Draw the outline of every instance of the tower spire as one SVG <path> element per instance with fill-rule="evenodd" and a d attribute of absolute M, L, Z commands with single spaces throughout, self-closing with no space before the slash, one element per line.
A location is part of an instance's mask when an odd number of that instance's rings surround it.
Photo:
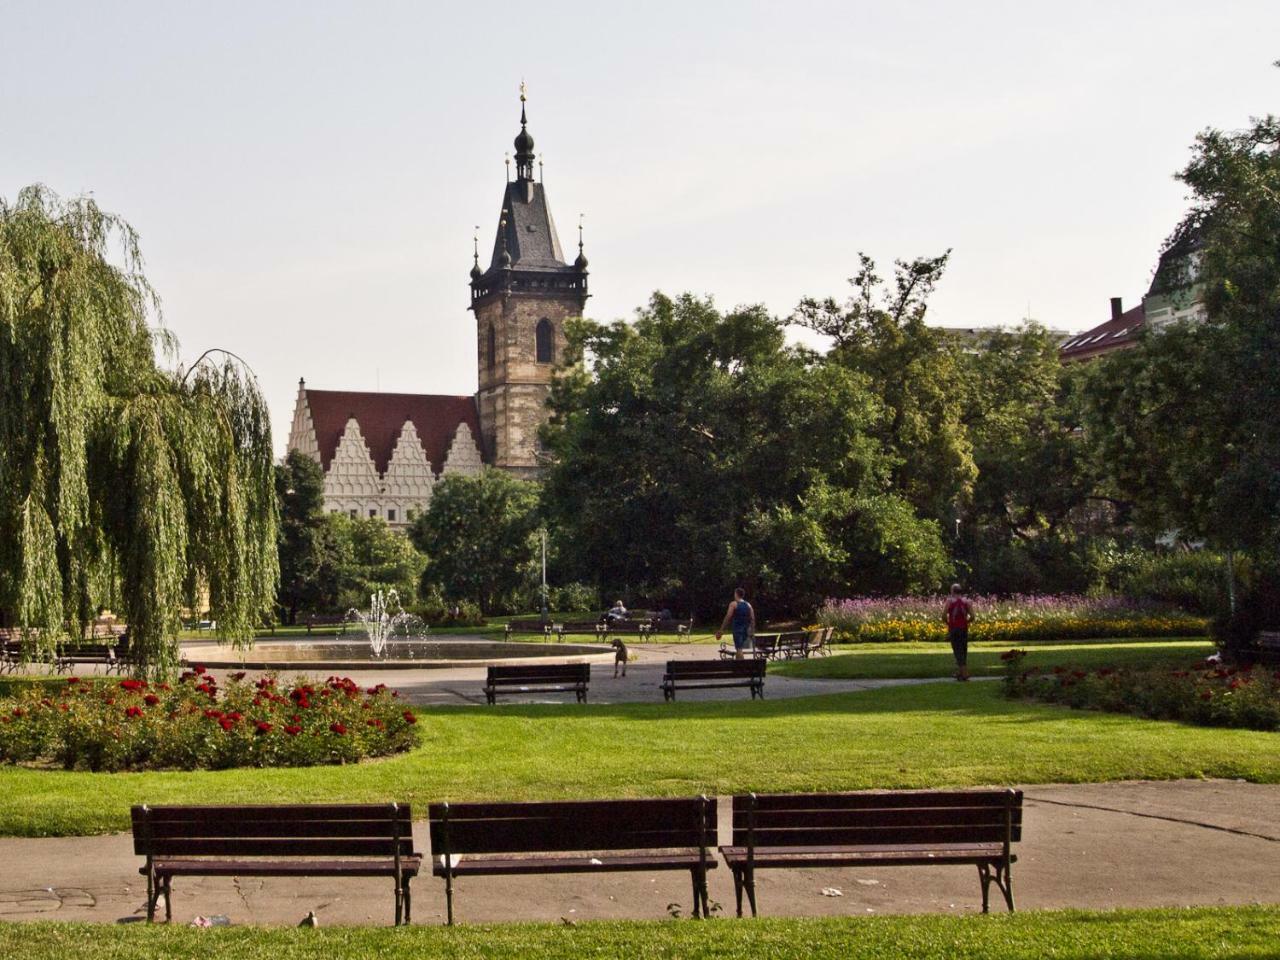
<path fill-rule="evenodd" d="M 480 268 L 478 254 L 478 237 L 479 225 L 476 225 L 473 235 L 473 266 L 470 273 L 473 280 L 480 278 L 483 272 Z"/>
<path fill-rule="evenodd" d="M 588 261 L 584 254 L 583 233 L 583 223 L 584 215 L 580 212 L 578 226 L 578 242 L 579 252 L 574 264 L 579 271 L 585 272 L 588 265 Z"/>
<path fill-rule="evenodd" d="M 533 181 L 534 141 L 527 128 L 526 102 L 527 98 L 526 85 L 522 79 L 520 86 L 521 121 L 521 131 L 515 138 L 517 181 Z"/>

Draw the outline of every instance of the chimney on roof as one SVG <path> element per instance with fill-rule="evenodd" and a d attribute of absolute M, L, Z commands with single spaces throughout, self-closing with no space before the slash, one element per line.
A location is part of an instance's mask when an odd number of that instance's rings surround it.
<path fill-rule="evenodd" d="M 1117 319 L 1123 314 L 1122 298 L 1118 297 L 1113 297 L 1110 299 L 1111 311 L 1111 319 Z"/>

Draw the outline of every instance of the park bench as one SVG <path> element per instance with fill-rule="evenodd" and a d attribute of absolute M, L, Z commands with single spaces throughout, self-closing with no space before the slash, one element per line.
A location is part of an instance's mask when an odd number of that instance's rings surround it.
<path fill-rule="evenodd" d="M 819 627 L 815 632 L 811 643 L 809 656 L 827 656 L 832 653 L 831 642 L 834 631 L 834 626 Z"/>
<path fill-rule="evenodd" d="M 752 699 L 763 696 L 766 662 L 761 659 L 727 660 L 668 660 L 661 686 L 666 701 L 673 701 L 677 689 L 733 687 L 749 687 Z"/>
<path fill-rule="evenodd" d="M 305 623 L 306 631 L 309 636 L 315 627 L 338 627 L 338 634 L 345 635 L 348 620 L 346 614 L 312 614 L 307 617 Z"/>
<path fill-rule="evenodd" d="M 497 695 L 504 690 L 522 692 L 574 692 L 579 703 L 586 702 L 590 673 L 590 663 L 573 663 L 569 664 L 548 664 L 491 666 L 487 668 L 487 677 L 484 692 L 490 705 L 495 704 Z"/>
<path fill-rule="evenodd" d="M 769 660 L 776 659 L 780 651 L 779 642 L 780 634 L 774 633 L 754 634 L 751 640 L 752 645 L 744 651 L 744 655 L 759 660 Z M 729 660 L 736 659 L 736 649 L 732 644 L 722 641 L 719 650 L 719 657 L 723 660 Z"/>
<path fill-rule="evenodd" d="M 413 850 L 411 807 L 401 803 L 349 805 L 199 806 L 133 806 L 132 823 L 135 853 L 147 859 L 140 871 L 147 879 L 147 920 L 153 921 L 160 896 L 164 895 L 166 920 L 172 920 L 171 883 L 174 876 L 385 877 L 394 880 L 395 924 L 411 920 L 410 880 L 418 874 L 422 857 Z"/>
<path fill-rule="evenodd" d="M 559 637 L 561 633 L 561 626 L 550 621 L 534 620 L 510 620 L 504 626 L 504 635 L 509 638 L 512 634 L 519 633 L 541 634 L 549 639 L 553 636 Z"/>
<path fill-rule="evenodd" d="M 1268 631 L 1260 631 L 1257 638 L 1257 652 L 1259 662 L 1270 665 L 1280 664 L 1280 632 Z"/>
<path fill-rule="evenodd" d="M 706 872 L 717 867 L 713 854 L 717 841 L 717 801 L 704 796 L 693 798 L 549 802 L 430 804 L 428 812 L 434 876 L 445 878 L 448 924 L 453 924 L 454 878 L 477 876 L 688 870 L 691 874 L 694 916 L 704 916 L 708 907 Z"/>
<path fill-rule="evenodd" d="M 720 848 L 734 878 L 737 913 L 742 916 L 742 894 L 746 891 L 753 917 L 757 911 L 754 876 L 759 869 L 855 866 L 977 865 L 981 887 L 983 912 L 987 913 L 989 888 L 993 881 L 1004 896 L 1010 912 L 1014 909 L 1010 870 L 1017 857 L 1011 853 L 1011 844 L 1021 839 L 1022 793 L 1011 789 L 971 791 L 915 791 L 780 795 L 734 795 L 732 845 Z"/>
<path fill-rule="evenodd" d="M 798 631 L 787 631 L 778 635 L 778 656 L 786 659 L 807 658 L 810 650 L 811 636 L 809 631 L 802 630 Z"/>
<path fill-rule="evenodd" d="M 122 635 L 116 640 L 98 643 L 67 644 L 60 647 L 54 661 L 55 672 L 63 672 L 75 666 L 103 666 L 108 674 L 115 672 L 122 673 L 132 664 L 127 633 Z"/>

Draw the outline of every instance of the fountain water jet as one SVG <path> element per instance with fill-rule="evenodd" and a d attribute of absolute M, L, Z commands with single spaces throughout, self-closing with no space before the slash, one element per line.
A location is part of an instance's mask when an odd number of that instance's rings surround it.
<path fill-rule="evenodd" d="M 360 623 L 368 637 L 372 653 L 375 658 L 380 658 L 384 655 L 388 641 L 397 636 L 413 639 L 423 639 L 429 627 L 420 618 L 405 611 L 401 605 L 397 591 L 392 589 L 385 592 L 377 589 L 371 596 L 369 610 L 365 613 L 352 608 L 346 614 L 347 621 Z"/>

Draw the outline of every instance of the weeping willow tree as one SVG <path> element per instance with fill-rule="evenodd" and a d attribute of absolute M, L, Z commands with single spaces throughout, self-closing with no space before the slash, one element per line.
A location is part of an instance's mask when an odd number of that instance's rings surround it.
<path fill-rule="evenodd" d="M 20 628 L 27 643 L 39 654 L 81 635 L 89 619 L 104 605 L 123 613 L 143 673 L 166 674 L 176 666 L 180 609 L 195 606 L 203 593 L 225 639 L 244 644 L 274 599 L 278 578 L 271 442 L 267 410 L 251 373 L 231 355 L 213 350 L 187 369 L 162 366 L 177 348 L 159 326 L 159 302 L 143 273 L 138 238 L 129 225 L 86 198 L 65 201 L 38 185 L 23 190 L 12 205 L 0 198 L 0 611 Z"/>

